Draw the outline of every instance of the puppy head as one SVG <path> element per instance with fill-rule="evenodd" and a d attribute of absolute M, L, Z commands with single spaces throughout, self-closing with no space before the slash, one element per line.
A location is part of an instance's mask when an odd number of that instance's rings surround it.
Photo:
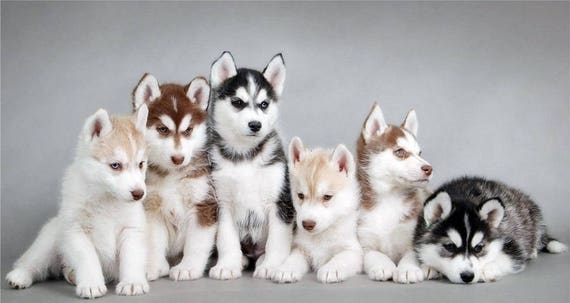
<path fill-rule="evenodd" d="M 378 105 L 374 104 L 371 111 L 363 125 L 357 148 L 359 166 L 372 181 L 379 180 L 406 187 L 421 187 L 426 186 L 432 175 L 432 168 L 427 161 L 421 157 L 421 149 L 416 139 L 418 128 L 417 116 L 413 109 L 409 112 L 401 126 L 388 125 L 385 121 L 382 111 Z"/>
<path fill-rule="evenodd" d="M 503 240 L 497 236 L 497 229 L 504 216 L 504 208 L 502 202 L 497 198 L 487 200 L 477 206 L 470 202 L 453 200 L 444 190 L 433 195 L 427 200 L 424 208 L 423 217 L 420 217 L 418 224 L 424 224 L 426 231 L 416 242 L 415 247 L 419 259 L 426 265 L 434 268 L 443 274 L 453 283 L 477 283 L 481 278 L 481 272 L 484 265 L 496 260 L 503 247 Z"/>
<path fill-rule="evenodd" d="M 82 142 L 80 146 L 80 156 L 84 158 L 79 162 L 84 175 L 92 184 L 96 184 L 95 188 L 110 194 L 119 200 L 129 202 L 142 201 L 146 193 L 145 178 L 147 163 L 146 145 L 144 140 L 145 126 L 149 109 L 144 104 L 136 111 L 132 117 L 110 117 L 106 111 L 101 109 L 87 119 L 84 125 L 82 136 Z"/>
<path fill-rule="evenodd" d="M 199 76 L 185 86 L 174 84 L 159 85 L 157 80 L 151 74 L 145 74 L 133 91 L 133 104 L 135 109 L 143 104 L 147 104 L 149 108 L 149 116 L 147 124 L 147 134 L 146 138 L 149 148 L 149 162 L 164 170 L 173 170 L 188 166 L 193 156 L 205 148 L 207 111 L 210 88 L 206 80 Z"/>
<path fill-rule="evenodd" d="M 299 138 L 295 137 L 291 142 L 289 148 L 289 164 L 291 175 L 291 184 L 293 200 L 297 215 L 297 224 L 300 231 L 316 234 L 328 229 L 340 217 L 357 210 L 358 193 L 355 178 L 355 165 L 352 155 L 343 144 L 337 146 L 334 151 L 317 149 L 313 150 L 306 149 Z"/>

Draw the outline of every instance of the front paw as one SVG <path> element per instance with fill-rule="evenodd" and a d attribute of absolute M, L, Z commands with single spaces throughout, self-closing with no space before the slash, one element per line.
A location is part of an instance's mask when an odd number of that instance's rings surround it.
<path fill-rule="evenodd" d="M 287 269 L 279 269 L 279 268 L 275 270 L 271 276 L 271 280 L 274 282 L 279 283 L 293 283 L 297 282 L 302 279 L 303 275 L 302 273 L 297 272 Z"/>
<path fill-rule="evenodd" d="M 236 279 L 240 278 L 242 274 L 241 265 L 241 261 L 240 263 L 234 266 L 233 265 L 219 264 L 218 264 L 210 269 L 209 274 L 210 278 L 221 280 L 225 280 Z"/>
<path fill-rule="evenodd" d="M 393 277 L 393 281 L 397 283 L 401 283 L 405 284 L 416 283 L 423 281 L 424 277 L 424 273 L 422 269 L 415 265 L 410 265 L 406 264 L 401 266 L 398 266 L 394 272 Z"/>
<path fill-rule="evenodd" d="M 170 269 L 169 275 L 170 279 L 175 281 L 192 280 L 198 279 L 202 277 L 204 273 L 203 269 L 194 268 L 191 266 L 185 266 L 181 264 L 180 264 L 176 266 L 175 266 Z"/>
<path fill-rule="evenodd" d="M 317 278 L 320 282 L 325 283 L 336 283 L 341 282 L 347 279 L 347 273 L 344 271 L 333 267 L 327 266 L 326 265 L 317 271 Z"/>
<path fill-rule="evenodd" d="M 396 265 L 391 261 L 389 262 L 381 262 L 373 267 L 367 272 L 368 276 L 371 280 L 378 281 L 386 281 L 392 278 L 393 274 L 396 269 Z"/>
<path fill-rule="evenodd" d="M 255 267 L 253 275 L 254 278 L 265 279 L 271 279 L 272 276 L 275 271 L 275 267 L 274 266 L 266 265 L 265 263 Z"/>
<path fill-rule="evenodd" d="M 424 274 L 423 276 L 425 281 L 426 280 L 438 279 L 442 276 L 441 275 L 438 271 L 431 267 L 425 265 L 421 265 L 421 268 Z"/>
<path fill-rule="evenodd" d="M 149 291 L 149 286 L 147 282 L 147 281 L 128 282 L 122 281 L 117 284 L 116 289 L 116 295 L 133 296 L 142 295 L 148 293 Z"/>
<path fill-rule="evenodd" d="M 501 273 L 493 263 L 492 263 L 485 265 L 482 269 L 479 281 L 483 282 L 495 282 L 501 278 L 502 277 Z"/>
<path fill-rule="evenodd" d="M 97 298 L 102 296 L 106 294 L 107 290 L 107 288 L 105 285 L 103 281 L 99 282 L 95 282 L 79 283 L 76 287 L 76 295 L 82 298 L 89 299 Z"/>
<path fill-rule="evenodd" d="M 31 285 L 33 281 L 33 277 L 31 273 L 25 270 L 21 269 L 15 269 L 13 270 L 7 274 L 6 279 L 7 283 L 10 288 L 19 289 L 23 289 L 28 287 L 31 286 Z"/>

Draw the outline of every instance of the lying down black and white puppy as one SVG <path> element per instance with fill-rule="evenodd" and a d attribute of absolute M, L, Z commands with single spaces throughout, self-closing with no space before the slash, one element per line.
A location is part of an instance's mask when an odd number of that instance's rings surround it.
<path fill-rule="evenodd" d="M 432 269 L 441 273 L 454 283 L 470 283 L 494 281 L 505 275 L 522 271 L 529 260 L 537 257 L 538 251 L 557 253 L 566 251 L 567 247 L 549 236 L 539 207 L 525 194 L 505 184 L 476 177 L 464 177 L 444 184 L 425 201 L 423 215 L 418 220 L 414 240 L 414 248 L 419 262 L 423 264 L 424 270 L 428 276 L 434 277 Z"/>

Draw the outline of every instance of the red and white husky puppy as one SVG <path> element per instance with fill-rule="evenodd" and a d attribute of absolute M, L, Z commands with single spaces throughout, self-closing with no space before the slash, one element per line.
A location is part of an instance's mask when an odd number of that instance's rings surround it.
<path fill-rule="evenodd" d="M 30 247 L 16 262 L 12 271 L 8 273 L 6 279 L 10 287 L 20 289 L 29 287 L 33 282 L 43 280 L 50 276 L 59 276 L 63 274 L 67 281 L 76 285 L 76 295 L 83 298 L 94 298 L 102 296 L 107 292 L 106 283 L 112 280 L 119 280 L 115 291 L 120 295 L 139 295 L 148 292 L 149 288 L 145 275 L 146 256 L 145 231 L 145 218 L 142 200 L 145 196 L 146 147 L 144 135 L 148 109 L 143 105 L 133 117 L 110 117 L 106 111 L 101 109 L 87 119 L 78 143 L 75 159 L 66 171 L 62 186 L 62 202 L 57 216 L 48 221 Z"/>
<path fill-rule="evenodd" d="M 355 163 L 352 155 L 343 144 L 338 145 L 334 151 L 317 149 L 311 150 L 305 149 L 300 139 L 296 137 L 291 140 L 289 151 L 289 167 L 293 201 L 296 212 L 296 220 L 297 228 L 294 236 L 292 252 L 286 260 L 275 272 L 272 277 L 273 281 L 281 283 L 297 282 L 311 268 L 317 271 L 317 279 L 324 283 L 331 283 L 340 282 L 362 271 L 362 249 L 358 241 L 356 231 L 360 194 L 358 183 L 355 172 Z"/>
<path fill-rule="evenodd" d="M 206 150 L 207 136 L 206 132 L 207 110 L 210 87 L 204 78 L 198 77 L 192 80 L 188 85 L 166 84 L 160 85 L 154 76 L 146 73 L 133 91 L 133 104 L 135 108 L 147 103 L 149 110 L 149 116 L 147 124 L 147 140 L 149 152 L 149 169 L 146 180 L 149 191 L 149 195 L 144 204 L 147 216 L 149 235 L 147 279 L 152 280 L 169 274 L 172 280 L 190 280 L 202 277 L 215 241 L 217 207 L 210 181 L 210 168 Z M 178 261 L 182 252 L 181 262 L 169 269 L 169 263 Z"/>
<path fill-rule="evenodd" d="M 388 125 L 379 106 L 375 103 L 363 126 L 357 145 L 358 178 L 361 186 L 362 196 L 360 218 L 358 228 L 358 236 L 364 251 L 364 270 L 370 279 L 384 281 L 390 279 L 400 283 L 412 283 L 424 280 L 424 274 L 417 264 L 412 248 L 412 240 L 417 218 L 428 195 L 427 185 L 432 175 L 432 168 L 421 156 L 421 149 L 416 139 L 418 128 L 417 116 L 413 109 L 409 112 L 401 126 Z M 425 269 L 430 278 L 435 274 Z"/>

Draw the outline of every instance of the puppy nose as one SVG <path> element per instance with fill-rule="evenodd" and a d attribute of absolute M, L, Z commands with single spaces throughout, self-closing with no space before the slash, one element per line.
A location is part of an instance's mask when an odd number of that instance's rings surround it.
<path fill-rule="evenodd" d="M 316 222 L 312 220 L 305 220 L 301 222 L 304 229 L 308 231 L 312 231 L 316 225 Z"/>
<path fill-rule="evenodd" d="M 461 279 L 466 283 L 470 283 L 473 279 L 474 277 L 474 273 L 472 272 L 465 271 L 460 274 Z"/>
<path fill-rule="evenodd" d="M 131 194 L 134 200 L 140 200 L 144 195 L 145 191 L 140 189 L 136 189 L 132 191 L 131 190 Z"/>
<path fill-rule="evenodd" d="M 248 124 L 249 127 L 251 131 L 256 132 L 257 132 L 261 129 L 262 125 L 261 122 L 257 121 L 250 121 Z"/>
<path fill-rule="evenodd" d="M 178 165 L 182 164 L 184 160 L 184 156 L 172 156 L 171 158 L 172 162 L 176 165 Z"/>
<path fill-rule="evenodd" d="M 421 168 L 424 173 L 426 176 L 430 176 L 432 173 L 432 167 L 429 165 L 423 165 Z"/>

